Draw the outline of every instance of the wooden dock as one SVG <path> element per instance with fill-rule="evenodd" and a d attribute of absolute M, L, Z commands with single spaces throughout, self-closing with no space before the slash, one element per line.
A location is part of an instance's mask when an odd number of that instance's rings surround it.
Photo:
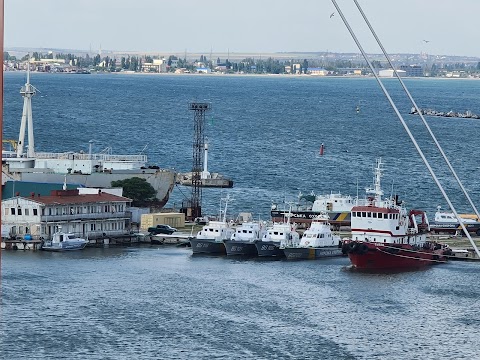
<path fill-rule="evenodd" d="M 40 250 L 42 245 L 42 241 L 40 240 L 5 240 L 1 242 L 1 249 L 10 250 Z"/>

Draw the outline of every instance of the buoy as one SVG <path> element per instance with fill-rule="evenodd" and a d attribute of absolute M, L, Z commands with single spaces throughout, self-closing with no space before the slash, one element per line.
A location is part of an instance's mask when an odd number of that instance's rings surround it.
<path fill-rule="evenodd" d="M 319 153 L 322 157 L 324 153 L 324 144 L 322 143 L 320 147 Z"/>

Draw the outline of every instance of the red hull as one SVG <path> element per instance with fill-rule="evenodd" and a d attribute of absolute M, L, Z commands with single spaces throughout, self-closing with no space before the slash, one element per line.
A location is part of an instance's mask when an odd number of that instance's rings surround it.
<path fill-rule="evenodd" d="M 443 248 L 437 244 L 428 244 L 429 247 L 416 248 L 407 244 L 393 244 L 371 243 L 352 241 L 344 243 L 343 251 L 347 253 L 352 264 L 356 268 L 362 270 L 412 270 L 422 268 L 427 266 L 445 262 L 448 249 Z"/>

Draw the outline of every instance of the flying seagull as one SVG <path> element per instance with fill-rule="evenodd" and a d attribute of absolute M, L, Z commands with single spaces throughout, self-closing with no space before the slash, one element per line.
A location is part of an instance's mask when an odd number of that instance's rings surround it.
<path fill-rule="evenodd" d="M 428 40 L 422 40 L 426 43 L 431 42 Z"/>
<path fill-rule="evenodd" d="M 330 18 L 332 18 L 335 14 L 335 12 L 333 12 L 332 14 L 331 12 Z"/>

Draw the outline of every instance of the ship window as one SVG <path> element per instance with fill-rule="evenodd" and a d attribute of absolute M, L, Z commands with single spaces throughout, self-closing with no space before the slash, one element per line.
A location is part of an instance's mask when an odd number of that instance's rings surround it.
<path fill-rule="evenodd" d="M 373 218 L 377 218 L 377 213 L 373 213 L 372 212 Z"/>
<path fill-rule="evenodd" d="M 388 219 L 388 214 L 386 213 L 383 214 L 384 216 L 383 215 L 384 219 Z"/>
<path fill-rule="evenodd" d="M 372 215 L 372 213 L 371 212 L 367 212 L 367 217 L 371 217 Z"/>
<path fill-rule="evenodd" d="M 352 217 L 356 217 L 356 212 L 353 212 L 352 215 Z"/>
<path fill-rule="evenodd" d="M 362 217 L 366 217 L 366 212 L 362 212 Z"/>

